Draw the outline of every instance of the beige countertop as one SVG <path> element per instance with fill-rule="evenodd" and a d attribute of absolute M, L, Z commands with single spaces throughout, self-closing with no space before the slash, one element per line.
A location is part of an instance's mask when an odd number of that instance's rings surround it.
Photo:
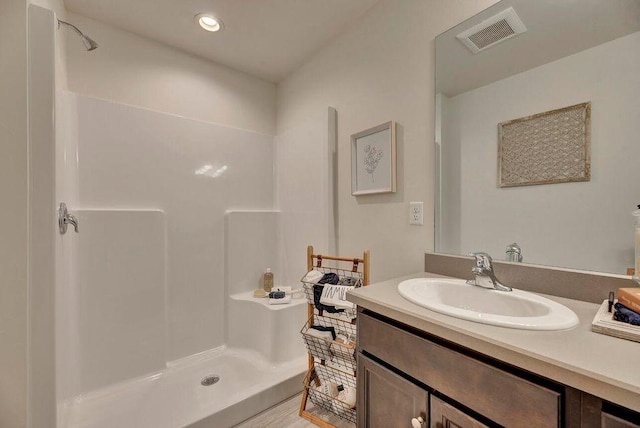
<path fill-rule="evenodd" d="M 513 329 L 471 322 L 434 312 L 405 300 L 397 291 L 397 284 L 404 279 L 442 276 L 423 272 L 378 283 L 349 292 L 347 298 L 359 306 L 492 357 L 636 411 L 640 411 L 640 343 L 591 332 L 591 323 L 600 305 L 548 295 L 543 295 L 574 310 L 580 321 L 579 325 L 571 329 L 555 331 L 537 331 Z"/>

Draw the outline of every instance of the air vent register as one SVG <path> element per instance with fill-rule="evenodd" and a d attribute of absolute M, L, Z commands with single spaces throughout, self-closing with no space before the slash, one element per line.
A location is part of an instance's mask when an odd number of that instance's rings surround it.
<path fill-rule="evenodd" d="M 489 18 L 458 35 L 457 38 L 468 48 L 475 54 L 496 45 L 497 44 L 526 31 L 526 28 L 512 7 L 507 9 Z"/>

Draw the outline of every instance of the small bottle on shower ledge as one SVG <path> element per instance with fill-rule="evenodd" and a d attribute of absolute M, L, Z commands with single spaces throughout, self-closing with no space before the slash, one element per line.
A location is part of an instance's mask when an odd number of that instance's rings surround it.
<path fill-rule="evenodd" d="M 274 278 L 273 273 L 272 273 L 270 268 L 267 268 L 266 271 L 263 276 L 263 287 L 264 291 L 268 293 L 271 292 L 272 288 L 273 288 Z"/>

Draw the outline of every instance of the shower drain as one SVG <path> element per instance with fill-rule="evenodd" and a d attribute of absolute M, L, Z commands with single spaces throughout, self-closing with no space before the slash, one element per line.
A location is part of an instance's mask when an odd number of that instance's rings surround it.
<path fill-rule="evenodd" d="M 220 377 L 217 375 L 211 375 L 204 377 L 201 381 L 201 385 L 204 386 L 210 386 L 216 383 L 220 380 Z"/>

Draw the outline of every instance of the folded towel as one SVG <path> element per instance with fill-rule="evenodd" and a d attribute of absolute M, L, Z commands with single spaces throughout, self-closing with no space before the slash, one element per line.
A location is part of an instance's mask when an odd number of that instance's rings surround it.
<path fill-rule="evenodd" d="M 317 386 L 316 389 L 317 390 L 323 394 L 329 396 L 333 398 L 338 396 L 339 392 L 337 383 L 331 382 L 326 382 L 321 385 Z"/>
<path fill-rule="evenodd" d="M 354 308 L 355 306 L 353 303 L 346 300 L 346 292 L 355 288 L 351 286 L 331 285 L 324 285 L 323 289 L 321 294 L 320 303 L 324 305 L 331 305 L 337 308 L 346 309 Z"/>
<path fill-rule="evenodd" d="M 314 285 L 313 288 L 314 302 L 315 308 L 319 311 L 326 311 L 333 314 L 341 312 L 344 312 L 344 309 L 338 309 L 334 306 L 330 305 L 323 305 L 320 301 L 324 287 L 324 285 Z"/>
<path fill-rule="evenodd" d="M 303 282 L 317 283 L 324 275 L 323 273 L 317 270 L 310 270 L 301 281 L 305 281 Z"/>
<path fill-rule="evenodd" d="M 310 327 L 307 331 L 307 333 L 317 337 L 326 338 L 331 341 L 336 339 L 336 333 L 334 327 L 328 326 L 315 325 Z"/>
<path fill-rule="evenodd" d="M 287 304 L 291 302 L 292 296 L 290 295 L 285 295 L 284 297 L 278 298 L 269 298 L 269 304 L 272 305 Z"/>
<path fill-rule="evenodd" d="M 616 310 L 614 311 L 613 318 L 618 321 L 640 326 L 640 314 L 634 311 L 619 303 L 615 303 L 614 306 Z"/>
<path fill-rule="evenodd" d="M 351 359 L 349 358 L 345 359 L 338 357 L 334 357 L 326 361 L 326 366 L 343 371 L 351 371 L 355 373 L 356 369 L 355 359 Z"/>
<path fill-rule="evenodd" d="M 336 336 L 334 327 L 312 326 L 306 331 L 305 340 L 309 350 L 314 357 L 324 360 L 331 358 L 331 345 Z M 306 336 L 314 337 L 312 339 Z"/>

